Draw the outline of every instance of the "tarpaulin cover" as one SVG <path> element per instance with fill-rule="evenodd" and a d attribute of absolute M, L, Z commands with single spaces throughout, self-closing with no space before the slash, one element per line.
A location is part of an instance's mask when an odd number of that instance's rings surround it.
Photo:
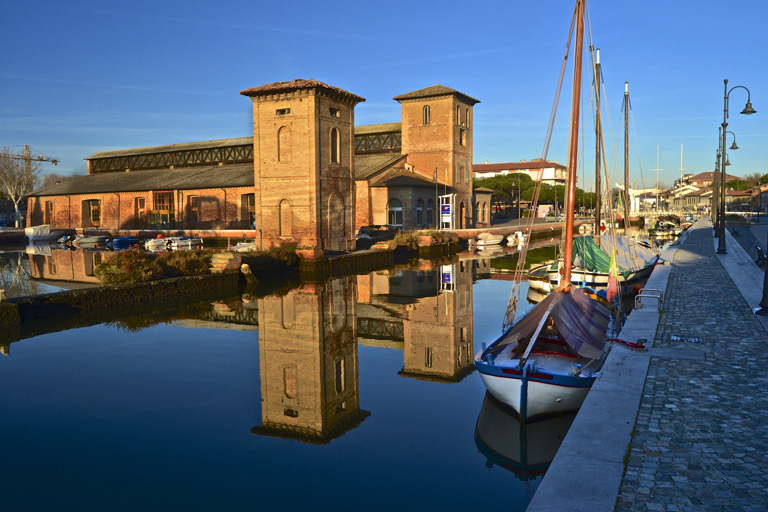
<path fill-rule="evenodd" d="M 512 342 L 525 340 L 533 335 L 545 316 L 551 317 L 556 328 L 567 344 L 583 357 L 593 358 L 601 352 L 606 342 L 606 333 L 610 318 L 610 313 L 607 308 L 577 288 L 572 286 L 565 289 L 558 289 L 554 291 L 539 303 L 515 324 L 503 339 L 498 342 L 493 352 L 498 353 L 505 346 Z"/>

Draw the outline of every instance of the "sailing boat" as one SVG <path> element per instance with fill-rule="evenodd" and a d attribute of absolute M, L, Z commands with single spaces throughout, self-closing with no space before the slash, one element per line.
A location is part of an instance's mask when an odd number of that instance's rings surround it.
<path fill-rule="evenodd" d="M 581 284 L 598 290 L 607 288 L 611 278 L 611 259 L 613 255 L 618 267 L 617 277 L 623 296 L 630 298 L 638 292 L 646 283 L 659 259 L 657 255 L 641 246 L 633 239 L 627 235 L 618 235 L 612 231 L 600 236 L 596 242 L 589 236 L 577 237 L 573 242 L 572 282 Z M 628 123 L 629 101 L 628 82 L 625 82 L 624 101 L 624 182 L 622 194 L 619 198 L 619 211 L 623 210 L 622 214 L 626 234 L 630 229 L 629 168 Z M 545 269 L 550 288 L 556 288 L 560 281 L 560 267 L 563 262 L 556 262 Z M 596 174 L 596 183 L 599 183 L 600 169 L 599 157 L 601 144 L 600 115 L 596 116 L 597 149 Z M 596 109 L 599 109 L 599 78 L 600 68 L 599 52 L 596 65 L 598 78 L 596 80 Z M 596 215 L 596 223 L 600 222 L 599 192 L 596 197 L 597 208 Z M 531 274 L 541 274 L 543 269 L 534 269 Z M 622 246 L 623 252 L 617 255 L 616 246 Z"/>
<path fill-rule="evenodd" d="M 476 354 L 474 362 L 484 384 L 493 397 L 517 411 L 522 422 L 538 416 L 578 409 L 596 379 L 605 357 L 606 332 L 610 319 L 609 309 L 570 282 L 574 224 L 575 187 L 576 179 L 581 81 L 581 68 L 584 32 L 584 0 L 577 0 L 575 11 L 576 32 L 571 114 L 571 128 L 569 140 L 567 195 L 566 202 L 564 261 L 569 263 L 563 267 L 564 274 L 560 285 L 549 295 L 515 323 L 506 328 L 499 337 Z"/>

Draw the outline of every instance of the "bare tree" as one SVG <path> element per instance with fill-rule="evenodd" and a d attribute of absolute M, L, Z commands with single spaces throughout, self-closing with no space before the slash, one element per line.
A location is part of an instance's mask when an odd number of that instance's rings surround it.
<path fill-rule="evenodd" d="M 46 188 L 71 179 L 83 176 L 83 174 L 79 174 L 75 172 L 68 174 L 48 173 L 42 174 L 40 181 L 40 185 L 42 188 Z"/>
<path fill-rule="evenodd" d="M 747 175 L 743 178 L 744 181 L 749 184 L 750 187 L 755 187 L 759 185 L 760 183 L 761 173 L 757 172 L 754 172 Z"/>
<path fill-rule="evenodd" d="M 25 157 L 12 152 L 8 148 L 4 148 L 0 154 L 0 190 L 7 199 L 13 203 L 16 216 L 16 227 L 18 227 L 20 217 L 19 212 L 19 205 L 29 191 L 33 190 L 36 186 L 40 164 Z"/>

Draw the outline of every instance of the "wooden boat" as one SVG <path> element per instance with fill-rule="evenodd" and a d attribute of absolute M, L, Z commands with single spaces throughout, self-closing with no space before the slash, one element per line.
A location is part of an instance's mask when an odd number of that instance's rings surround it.
<path fill-rule="evenodd" d="M 504 239 L 504 235 L 499 234 L 495 234 L 484 232 L 475 237 L 477 247 L 480 248 L 491 246 L 499 246 Z"/>
<path fill-rule="evenodd" d="M 573 241 L 573 259 L 571 277 L 573 283 L 594 288 L 599 290 L 607 288 L 610 278 L 611 257 L 608 252 L 613 253 L 619 273 L 615 276 L 619 285 L 625 293 L 638 292 L 636 288 L 644 286 L 658 261 L 658 256 L 652 251 L 621 235 L 601 235 L 601 246 L 598 247 L 591 236 L 576 237 Z M 560 282 L 560 268 L 562 260 L 547 267 L 547 274 L 550 284 L 554 289 Z"/>
<path fill-rule="evenodd" d="M 507 247 L 518 247 L 518 250 L 525 243 L 526 239 L 525 234 L 521 231 L 516 231 L 506 237 L 507 241 Z"/>
<path fill-rule="evenodd" d="M 584 0 L 576 0 L 575 19 L 576 31 L 571 116 L 571 127 L 569 140 L 567 193 L 566 202 L 564 262 L 562 284 L 513 324 L 503 329 L 500 336 L 477 353 L 474 360 L 475 366 L 488 392 L 496 399 L 513 408 L 524 422 L 536 417 L 578 409 L 598 375 L 607 352 L 606 332 L 611 318 L 608 308 L 571 283 L 571 267 L 573 243 L 576 172 L 578 160 L 581 83 L 581 68 L 584 33 Z M 509 304 L 516 303 L 518 298 L 512 297 Z M 509 318 L 509 309 L 505 318 Z"/>

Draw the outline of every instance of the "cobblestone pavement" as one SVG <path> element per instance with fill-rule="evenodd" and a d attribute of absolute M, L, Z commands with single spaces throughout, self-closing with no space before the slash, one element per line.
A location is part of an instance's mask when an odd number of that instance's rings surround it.
<path fill-rule="evenodd" d="M 662 314 L 654 343 L 655 347 L 696 349 L 705 353 L 705 360 L 653 358 L 647 376 L 625 472 L 615 510 L 619 512 L 636 511 L 768 511 L 768 335 L 719 262 L 715 253 L 711 225 L 699 223 L 693 228 L 674 256 Z M 753 241 L 740 242 L 752 245 L 749 255 L 755 254 Z"/>

